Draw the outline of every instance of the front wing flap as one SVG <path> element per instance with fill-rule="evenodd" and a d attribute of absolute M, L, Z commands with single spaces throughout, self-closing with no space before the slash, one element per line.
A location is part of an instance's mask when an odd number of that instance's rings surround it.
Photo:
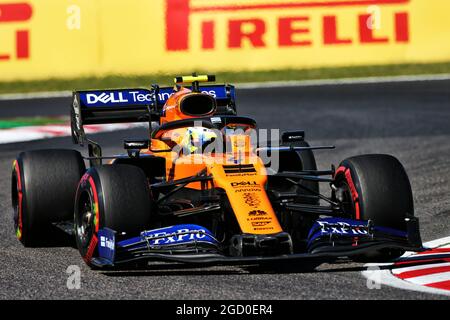
<path fill-rule="evenodd" d="M 208 265 L 239 265 L 260 264 L 281 261 L 330 262 L 342 257 L 349 257 L 387 249 L 395 249 L 409 251 L 424 251 L 418 232 L 417 219 L 411 219 L 407 222 L 408 232 L 403 232 L 398 230 L 373 226 L 372 221 L 366 221 L 337 218 L 318 219 L 312 227 L 308 237 L 308 247 L 305 253 L 268 256 L 230 256 L 225 254 L 222 245 L 206 228 L 196 225 L 179 225 L 141 232 L 140 236 L 118 241 L 114 230 L 106 228 L 99 230 L 98 236 L 99 240 L 98 246 L 99 256 L 92 259 L 92 264 L 98 267 L 111 267 L 141 260 L 175 262 Z"/>

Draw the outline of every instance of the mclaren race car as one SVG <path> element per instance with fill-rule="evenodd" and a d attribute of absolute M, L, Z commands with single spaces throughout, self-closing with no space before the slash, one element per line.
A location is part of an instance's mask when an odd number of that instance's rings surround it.
<path fill-rule="evenodd" d="M 235 86 L 213 84 L 215 76 L 194 75 L 175 78 L 175 87 L 161 87 L 154 85 L 148 88 L 83 91 L 74 92 L 71 108 L 71 128 L 74 143 L 88 147 L 88 156 L 82 156 L 79 151 L 54 149 L 26 151 L 19 154 L 13 165 L 12 176 L 12 202 L 14 209 L 14 226 L 18 239 L 27 247 L 57 242 L 55 226 L 73 235 L 80 253 L 90 267 L 112 267 L 136 262 L 167 261 L 205 265 L 220 264 L 261 264 L 286 260 L 299 262 L 335 260 L 342 257 L 377 261 L 398 258 L 405 250 L 422 251 L 418 220 L 414 215 L 413 198 L 409 180 L 401 163 L 394 156 L 379 154 L 359 155 L 343 160 L 339 166 L 324 170 L 317 170 L 313 150 L 335 148 L 332 146 L 309 146 L 302 131 L 283 132 L 278 139 L 259 139 L 256 122 L 252 118 L 236 115 Z M 147 137 L 125 139 L 123 155 L 103 156 L 101 146 L 86 136 L 83 126 L 121 122 L 142 122 L 150 128 Z M 320 193 L 319 184 L 323 184 L 327 191 Z"/>

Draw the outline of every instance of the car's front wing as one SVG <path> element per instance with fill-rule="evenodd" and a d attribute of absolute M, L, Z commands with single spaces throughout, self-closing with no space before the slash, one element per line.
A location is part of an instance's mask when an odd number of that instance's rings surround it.
<path fill-rule="evenodd" d="M 408 222 L 408 232 L 385 228 L 379 228 L 372 226 L 370 221 L 358 221 L 346 219 L 327 218 L 318 220 L 311 229 L 308 239 L 308 248 L 306 253 L 260 256 L 256 255 L 248 256 L 231 256 L 226 254 L 221 245 L 206 228 L 195 225 L 180 225 L 142 232 L 140 236 L 122 240 L 116 242 L 116 231 L 106 228 L 99 230 L 98 257 L 93 258 L 91 263 L 98 267 L 111 267 L 141 261 L 163 261 L 205 265 L 248 265 L 269 263 L 277 261 L 318 262 L 329 262 L 342 257 L 349 257 L 362 255 L 381 250 L 420 251 L 425 250 L 422 246 L 418 232 L 417 220 Z"/>

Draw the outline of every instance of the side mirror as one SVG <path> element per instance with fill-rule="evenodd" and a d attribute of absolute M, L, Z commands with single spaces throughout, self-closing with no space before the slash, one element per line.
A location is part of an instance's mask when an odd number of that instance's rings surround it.
<path fill-rule="evenodd" d="M 141 150 L 149 148 L 150 142 L 148 139 L 134 139 L 130 140 L 125 140 L 124 143 L 124 149 L 127 150 L 128 156 L 134 158 L 138 158 Z"/>

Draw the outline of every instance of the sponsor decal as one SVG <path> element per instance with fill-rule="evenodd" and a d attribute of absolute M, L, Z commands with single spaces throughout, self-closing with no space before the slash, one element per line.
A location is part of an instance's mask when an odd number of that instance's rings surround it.
<path fill-rule="evenodd" d="M 123 98 L 123 93 L 118 91 L 116 99 L 115 94 L 116 93 L 112 92 L 108 94 L 106 93 L 101 93 L 100 95 L 92 94 L 87 94 L 86 96 L 87 104 L 94 104 L 98 102 L 106 103 L 110 102 L 115 103 L 125 102 L 129 102 L 127 99 Z"/>
<path fill-rule="evenodd" d="M 239 177 L 247 177 L 256 176 L 256 173 L 237 173 L 231 172 L 233 173 L 226 173 L 226 176 Z"/>
<path fill-rule="evenodd" d="M 390 26 L 389 30 L 382 30 L 387 34 L 379 35 L 374 31 L 380 28 L 381 8 L 393 5 L 408 5 L 411 0 L 350 0 L 346 1 L 338 0 L 321 1 L 313 0 L 275 1 L 256 2 L 224 1 L 219 4 L 210 4 L 193 0 L 166 0 L 166 51 L 190 51 L 190 38 L 200 38 L 198 42 L 202 50 L 209 51 L 225 47 L 229 49 L 242 49 L 249 45 L 254 48 L 267 48 L 275 45 L 279 48 L 306 47 L 321 45 L 333 47 L 340 46 L 348 46 L 353 44 L 368 45 L 376 43 L 389 43 L 404 44 L 410 42 L 409 14 L 404 7 L 389 14 Z M 221 13 L 227 16 L 225 23 L 227 37 L 224 43 L 218 43 L 216 33 L 224 29 Z M 353 22 L 354 28 L 350 34 L 339 29 L 344 20 Z M 338 8 L 355 8 L 349 17 L 347 11 L 330 10 Z M 311 12 L 313 8 L 323 10 L 323 14 L 318 17 Z M 268 40 L 268 34 L 277 34 L 276 42 Z M 226 15 L 226 13 L 241 13 L 239 17 Z M 271 15 L 264 15 L 263 12 L 271 12 Z M 288 17 L 283 11 L 290 12 Z M 320 18 L 320 24 L 315 20 Z M 321 37 L 312 36 L 316 34 Z"/>
<path fill-rule="evenodd" d="M 148 90 L 140 89 L 142 90 L 112 90 L 104 91 L 84 92 L 80 92 L 80 99 L 83 105 L 88 106 L 112 106 L 116 105 L 120 106 L 127 105 L 147 105 L 152 103 L 152 92 Z"/>
<path fill-rule="evenodd" d="M 107 260 L 112 263 L 114 262 L 115 254 L 115 231 L 112 230 L 107 228 L 103 228 L 98 230 L 98 237 L 95 237 L 96 241 L 98 238 L 98 249 L 99 257 L 100 257 Z M 98 215 L 96 212 L 96 218 Z M 95 224 L 98 225 L 98 223 Z M 97 208 L 96 211 L 97 213 Z M 96 219 L 97 222 L 97 218 Z"/>
<path fill-rule="evenodd" d="M 249 216 L 265 216 L 269 214 L 266 211 L 262 210 L 253 210 L 248 213 Z"/>
<path fill-rule="evenodd" d="M 262 210 L 253 210 L 248 213 L 249 218 L 246 219 L 251 223 L 251 224 L 254 230 L 270 230 L 274 229 L 273 226 L 266 226 L 272 223 L 272 218 L 266 211 Z"/>
<path fill-rule="evenodd" d="M 114 241 L 104 236 L 101 236 L 100 239 L 100 246 L 106 248 L 111 249 L 109 250 L 114 250 Z"/>
<path fill-rule="evenodd" d="M 252 226 L 255 227 L 262 227 L 270 223 L 270 221 L 257 221 L 255 222 L 251 222 Z"/>
<path fill-rule="evenodd" d="M 148 231 L 142 232 L 142 237 L 147 241 L 150 246 L 156 246 L 173 245 L 189 243 L 199 241 L 203 241 L 207 242 L 216 243 L 216 240 L 213 238 L 211 233 L 207 229 L 200 226 L 194 225 L 179 225 L 175 226 L 169 227 Z"/>
<path fill-rule="evenodd" d="M 257 216 L 256 217 L 252 217 L 247 219 L 249 221 L 256 221 L 269 220 L 273 219 L 269 216 L 269 217 L 262 216 L 264 217 Z"/>
<path fill-rule="evenodd" d="M 155 91 L 144 89 L 123 89 L 121 90 L 111 90 L 79 92 L 81 103 L 85 106 L 114 106 L 137 105 L 148 105 L 154 102 L 155 96 Z M 234 88 L 231 87 L 229 93 L 224 85 L 217 85 L 201 91 L 202 93 L 210 95 L 218 100 L 234 100 Z M 156 96 L 156 103 L 161 106 L 175 93 L 174 89 L 171 87 L 169 88 L 160 88 Z M 214 121 L 221 120 L 216 117 Z"/>
<path fill-rule="evenodd" d="M 373 228 L 370 223 L 370 221 L 365 221 L 340 218 L 321 218 L 314 223 L 309 232 L 308 237 L 308 246 L 314 243 L 317 239 L 330 241 L 328 240 L 335 238 L 351 240 L 353 246 L 358 246 L 359 241 L 367 237 L 371 237 Z M 389 232 L 394 231 L 390 229 Z"/>
<path fill-rule="evenodd" d="M 187 241 L 200 240 L 206 237 L 206 230 L 199 230 L 195 231 L 188 229 L 178 229 L 175 234 L 171 233 L 171 234 L 166 232 L 156 233 L 150 236 L 146 237 L 147 241 L 148 239 L 152 245 L 162 245 L 171 244 L 182 243 Z"/>
<path fill-rule="evenodd" d="M 246 187 L 255 186 L 259 186 L 259 184 L 255 181 L 242 181 L 240 182 L 232 182 L 231 185 L 234 188 Z"/>
<path fill-rule="evenodd" d="M 343 221 L 339 221 L 331 223 L 327 221 L 319 220 L 317 222 L 321 227 L 321 234 L 329 234 L 348 235 L 352 234 L 353 235 L 368 235 L 369 233 L 367 229 L 367 225 L 359 225 L 361 226 L 351 224 Z"/>
<path fill-rule="evenodd" d="M 30 60 L 30 29 L 24 27 L 23 23 L 30 21 L 33 15 L 33 10 L 30 4 L 21 2 L 23 3 L 12 3 L 0 4 L 0 26 L 4 23 L 10 24 L 11 23 L 20 23 L 20 27 L 14 30 L 14 46 L 15 50 L 12 52 L 8 52 L 0 51 L 0 62 L 14 59 L 15 60 Z"/>
<path fill-rule="evenodd" d="M 254 208 L 258 207 L 261 203 L 261 201 L 257 193 L 251 192 L 246 192 L 243 194 L 244 200 L 244 202 L 249 206 Z"/>
<path fill-rule="evenodd" d="M 261 190 L 260 186 L 256 188 L 243 188 L 235 190 L 235 193 L 241 193 L 245 192 L 243 193 L 256 192 L 261 192 Z"/>
<path fill-rule="evenodd" d="M 5 66 L 2 70 L 2 80 L 25 80 L 40 79 L 53 76 L 52 70 L 57 70 L 60 77 L 72 77 L 117 74 L 168 74 L 176 70 L 187 73 L 193 69 L 228 70 L 239 72 L 274 69 L 342 66 L 348 56 L 354 57 L 353 64 L 357 65 L 446 61 L 450 48 L 446 36 L 449 31 L 449 24 L 434 12 L 448 12 L 450 6 L 449 1 L 435 0 L 426 1 L 426 11 L 419 0 L 225 0 L 218 1 L 192 0 L 134 0 L 125 14 L 120 4 L 99 1 L 97 6 L 67 3 L 63 1 L 10 0 L 0 4 L 0 65 Z M 148 31 L 147 25 L 132 23 L 137 14 L 142 15 L 143 20 L 152 22 L 155 32 L 152 36 L 162 41 L 142 41 L 141 35 Z M 172 92 L 162 90 L 157 99 L 167 100 Z M 100 28 L 96 21 L 100 19 L 112 28 Z M 120 27 L 113 21 L 119 15 L 124 22 Z M 119 30 L 128 36 L 118 41 L 117 35 Z M 136 52 L 131 60 L 129 56 L 130 47 Z M 47 30 L 52 30 L 52 42 L 48 38 Z M 56 50 L 59 54 L 52 54 L 52 48 Z M 84 44 L 74 47 L 74 42 Z M 302 59 L 297 59 L 300 51 Z"/>

